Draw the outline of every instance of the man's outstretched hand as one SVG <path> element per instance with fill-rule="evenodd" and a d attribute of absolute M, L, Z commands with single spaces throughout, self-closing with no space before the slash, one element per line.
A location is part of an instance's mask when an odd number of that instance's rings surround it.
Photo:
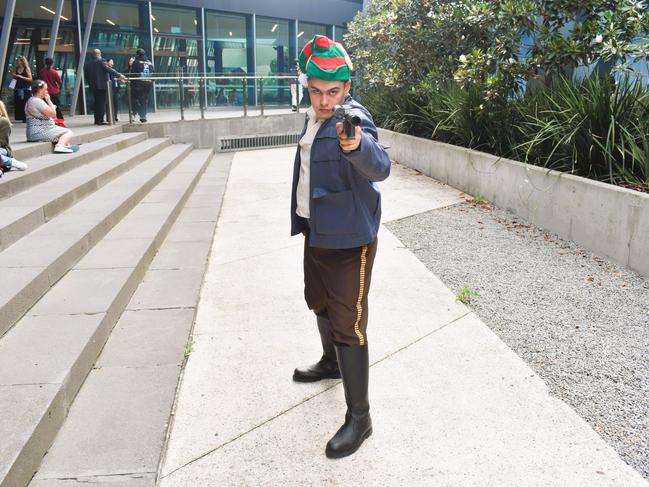
<path fill-rule="evenodd" d="M 361 141 L 361 128 L 358 126 L 355 127 L 355 134 L 354 138 L 348 138 L 344 132 L 343 123 L 338 121 L 336 124 L 336 130 L 338 134 L 340 148 L 345 152 L 350 152 L 357 149 L 360 145 Z"/>

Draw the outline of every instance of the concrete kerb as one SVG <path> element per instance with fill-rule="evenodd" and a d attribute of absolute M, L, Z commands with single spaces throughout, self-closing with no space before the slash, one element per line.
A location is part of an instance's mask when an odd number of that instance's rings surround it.
<path fill-rule="evenodd" d="M 380 129 L 379 135 L 382 142 L 391 146 L 390 155 L 392 159 L 469 194 L 485 198 L 500 207 L 508 210 L 535 224 L 632 269 L 642 275 L 649 276 L 649 261 L 646 257 L 649 246 L 649 194 L 642 193 L 577 176 L 550 170 L 464 148 Z"/>

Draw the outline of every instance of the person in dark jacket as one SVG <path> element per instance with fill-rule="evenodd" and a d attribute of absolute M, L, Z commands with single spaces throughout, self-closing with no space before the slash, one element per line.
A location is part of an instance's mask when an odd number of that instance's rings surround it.
<path fill-rule="evenodd" d="M 142 123 L 146 122 L 148 97 L 153 83 L 152 77 L 155 71 L 153 63 L 148 58 L 143 48 L 136 49 L 136 55 L 133 61 L 130 65 L 130 77 L 135 79 L 131 81 L 133 105 L 134 110 L 137 112 Z"/>
<path fill-rule="evenodd" d="M 315 314 L 323 350 L 322 358 L 313 365 L 295 368 L 293 381 L 303 382 L 342 377 L 347 409 L 344 423 L 327 444 L 325 451 L 328 458 L 340 458 L 354 453 L 372 433 L 368 394 L 369 364 L 367 333 L 368 309 L 368 295 L 381 215 L 380 196 L 376 183 L 387 178 L 390 171 L 390 161 L 384 146 L 378 143 L 377 130 L 368 111 L 349 95 L 352 64 L 343 46 L 324 36 L 315 36 L 301 51 L 299 59 L 302 82 L 306 79 L 311 102 L 299 143 L 294 164 L 291 207 L 291 235 L 304 234 L 304 264 L 305 298 L 308 306 Z M 335 105 L 346 105 L 360 120 L 353 137 L 346 137 L 342 124 L 333 116 Z"/>
<path fill-rule="evenodd" d="M 111 73 L 119 79 L 125 79 L 123 75 L 119 73 L 109 66 L 107 62 L 101 57 L 101 51 L 95 48 L 92 52 L 92 60 L 87 63 L 84 67 L 84 74 L 87 81 L 93 94 L 94 100 L 93 106 L 95 125 L 106 125 L 109 123 L 104 121 L 106 106 L 108 82 L 110 78 Z"/>

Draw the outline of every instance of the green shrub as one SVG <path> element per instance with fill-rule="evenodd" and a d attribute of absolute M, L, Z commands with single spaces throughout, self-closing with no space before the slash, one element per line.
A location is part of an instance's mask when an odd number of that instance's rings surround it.
<path fill-rule="evenodd" d="M 514 154 L 517 159 L 550 168 L 616 184 L 625 183 L 645 185 L 649 184 L 649 91 L 636 81 L 626 79 L 617 83 L 610 77 L 591 76 L 582 82 L 575 82 L 562 79 L 517 104 L 520 122 L 517 127 L 516 137 L 520 142 L 514 149 Z"/>

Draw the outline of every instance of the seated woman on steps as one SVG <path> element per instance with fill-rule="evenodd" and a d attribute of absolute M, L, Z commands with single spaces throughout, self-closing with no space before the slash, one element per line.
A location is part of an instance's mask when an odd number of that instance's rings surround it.
<path fill-rule="evenodd" d="M 17 160 L 12 157 L 12 151 L 9 142 L 9 137 L 11 133 L 11 124 L 8 113 L 4 104 L 1 100 L 0 103 L 0 178 L 4 173 L 13 169 L 16 170 L 26 170 L 28 165 Z"/>
<path fill-rule="evenodd" d="M 47 84 L 41 80 L 35 80 L 32 84 L 32 96 L 28 101 L 25 107 L 25 111 L 27 118 L 27 141 L 33 142 L 48 141 L 56 144 L 53 152 L 64 153 L 69 153 L 78 151 L 78 146 L 70 144 L 74 135 L 70 129 L 57 126 L 52 118 L 56 116 L 56 107 L 51 101 L 48 91 Z"/>

